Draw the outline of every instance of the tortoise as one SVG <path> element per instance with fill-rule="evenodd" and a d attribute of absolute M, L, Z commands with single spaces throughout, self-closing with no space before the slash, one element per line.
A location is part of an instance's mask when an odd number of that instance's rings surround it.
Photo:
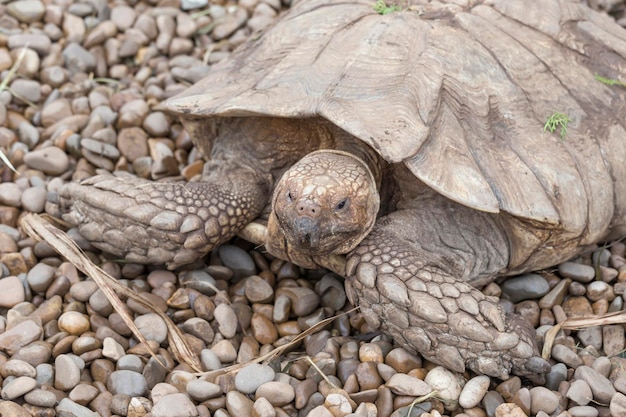
<path fill-rule="evenodd" d="M 611 84 L 610 79 L 626 79 L 626 32 L 609 18 L 573 0 L 416 1 L 375 11 L 372 0 L 301 0 L 272 27 L 238 48 L 228 59 L 214 66 L 205 78 L 162 105 L 177 116 L 207 160 L 198 182 L 155 182 L 127 176 L 98 176 L 65 186 L 61 197 L 72 201 L 65 218 L 97 247 L 133 262 L 165 264 L 171 269 L 193 262 L 233 237 L 264 213 L 268 216 L 265 248 L 272 255 L 307 268 L 331 265 L 343 276 L 350 301 L 360 307 L 367 322 L 388 332 L 400 345 L 456 372 L 470 370 L 506 380 L 512 373 L 540 382 L 550 365 L 539 356 L 534 328 L 522 318 L 503 308 L 496 297 L 486 296 L 478 289 L 500 277 L 549 267 L 572 257 L 593 243 L 626 236 L 626 89 Z"/>

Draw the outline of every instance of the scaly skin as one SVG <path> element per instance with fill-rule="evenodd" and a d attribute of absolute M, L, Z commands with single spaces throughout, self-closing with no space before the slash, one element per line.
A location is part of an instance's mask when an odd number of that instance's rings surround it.
<path fill-rule="evenodd" d="M 129 175 L 118 176 L 104 175 L 93 177 L 83 183 L 69 183 L 62 190 L 61 198 L 72 203 L 72 210 L 63 216 L 64 220 L 77 225 L 81 234 L 95 246 L 106 252 L 122 257 L 131 262 L 154 264 L 164 264 L 171 269 L 193 262 L 214 248 L 228 241 L 244 227 L 259 215 L 268 202 L 270 188 L 269 179 L 247 167 L 227 162 L 220 162 L 218 166 L 209 163 L 202 181 L 183 183 L 153 182 Z M 237 176 L 223 175 L 224 170 L 238 172 Z"/>

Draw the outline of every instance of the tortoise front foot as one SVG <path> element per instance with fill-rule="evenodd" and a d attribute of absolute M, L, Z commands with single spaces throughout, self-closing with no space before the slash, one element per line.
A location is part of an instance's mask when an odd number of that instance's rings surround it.
<path fill-rule="evenodd" d="M 506 317 L 496 298 L 487 296 L 466 282 L 461 281 L 446 271 L 458 264 L 453 253 L 433 253 L 398 233 L 399 228 L 390 223 L 376 228 L 364 242 L 348 257 L 346 286 L 349 297 L 354 304 L 359 305 L 366 320 L 372 325 L 384 329 L 401 345 L 410 351 L 421 353 L 426 359 L 460 373 L 469 368 L 477 373 L 505 379 L 512 373 L 542 382 L 544 373 L 549 370 L 548 363 L 540 357 L 535 339 L 535 330 L 519 316 Z"/>
<path fill-rule="evenodd" d="M 70 183 L 61 188 L 60 197 L 64 220 L 78 227 L 80 234 L 101 250 L 121 257 L 130 262 L 150 264 L 165 264 L 170 269 L 193 262 L 235 235 L 259 214 L 266 202 L 267 187 L 260 186 L 253 176 L 239 175 L 240 183 L 225 180 L 182 183 L 154 182 L 128 175 L 98 175 L 80 183 Z"/>

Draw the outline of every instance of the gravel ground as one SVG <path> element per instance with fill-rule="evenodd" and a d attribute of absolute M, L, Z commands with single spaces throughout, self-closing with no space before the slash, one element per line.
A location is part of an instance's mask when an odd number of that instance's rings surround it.
<path fill-rule="evenodd" d="M 202 0 L 104 1 L 27 0 L 12 2 L 0 1 L 0 80 L 8 80 L 7 89 L 0 93 L 0 147 L 21 174 L 0 166 L 0 376 L 2 382 L 0 416 L 240 416 L 407 416 L 522 416 L 594 417 L 626 415 L 625 336 L 621 323 L 559 333 L 552 351 L 552 369 L 544 386 L 532 386 L 516 377 L 503 382 L 478 375 L 456 375 L 394 346 L 389 338 L 371 331 L 358 312 L 347 313 L 270 363 L 248 365 L 235 374 L 195 373 L 186 365 L 177 363 L 168 347 L 163 319 L 130 300 L 126 304 L 138 328 L 158 351 L 159 363 L 135 340 L 96 284 L 54 253 L 53 249 L 26 236 L 18 226 L 23 212 L 44 213 L 47 195 L 65 182 L 90 176 L 100 170 L 128 170 L 148 179 L 193 178 L 204 164 L 185 131 L 167 115 L 151 108 L 197 80 L 254 32 L 269 25 L 285 5 L 281 0 L 241 0 L 237 3 L 206 2 Z M 244 363 L 287 343 L 320 320 L 351 310 L 340 279 L 323 271 L 308 271 L 269 257 L 239 239 L 207 257 L 208 264 L 176 273 L 153 267 L 118 263 L 94 250 L 74 235 L 90 258 L 130 288 L 154 302 L 180 326 L 205 371 L 215 371 L 232 364 Z M 554 269 L 488 285 L 483 292 L 501 296 L 505 307 L 519 312 L 534 324 L 540 337 L 567 318 L 624 310 L 623 292 L 626 287 L 626 244 L 619 242 L 597 249 Z M 589 1 L 612 14 L 626 27 L 624 1 Z M 24 50 L 23 59 L 15 75 L 10 70 Z M 429 396 L 422 403 L 411 406 L 415 398 Z"/>

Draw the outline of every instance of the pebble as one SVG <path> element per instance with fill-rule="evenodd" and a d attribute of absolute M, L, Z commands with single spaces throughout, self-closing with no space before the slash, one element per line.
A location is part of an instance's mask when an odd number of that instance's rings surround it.
<path fill-rule="evenodd" d="M 575 406 L 568 409 L 569 414 L 573 417 L 597 417 L 600 411 L 596 408 L 591 406 Z"/>
<path fill-rule="evenodd" d="M 425 382 L 417 378 L 404 374 L 397 373 L 399 374 L 394 374 L 386 384 L 387 387 L 394 393 L 398 395 L 406 395 L 418 397 L 430 393 L 432 390 L 431 386 Z"/>
<path fill-rule="evenodd" d="M 518 406 L 514 404 L 510 403 L 505 403 L 499 405 L 495 410 L 495 417 L 527 417 L 527 414 Z"/>
<path fill-rule="evenodd" d="M 39 187 L 32 187 L 27 189 L 22 193 L 21 200 L 21 205 L 24 210 L 35 213 L 42 213 L 44 209 L 47 198 L 47 192 L 45 188 Z"/>
<path fill-rule="evenodd" d="M 243 278 L 256 274 L 257 271 L 256 266 L 251 256 L 245 251 L 237 246 L 229 245 L 222 245 L 219 250 L 219 256 L 225 266 L 232 270 L 234 274 L 233 279 L 236 281 Z"/>
<path fill-rule="evenodd" d="M 588 265 L 572 262 L 566 262 L 559 265 L 558 270 L 560 275 L 567 278 L 570 278 L 576 281 L 584 283 L 589 283 L 594 279 L 596 274 L 594 268 Z"/>
<path fill-rule="evenodd" d="M 550 289 L 549 284 L 543 276 L 536 274 L 525 274 L 518 277 L 510 278 L 501 283 L 502 297 L 509 300 L 514 303 L 517 303 L 524 300 L 528 300 L 537 299 L 547 294 Z"/>
<path fill-rule="evenodd" d="M 54 407 L 57 402 L 57 398 L 55 394 L 51 391 L 42 389 L 33 389 L 24 396 L 24 400 L 28 403 L 39 407 L 50 408 Z"/>
<path fill-rule="evenodd" d="M 60 149 L 54 146 L 40 149 L 27 153 L 24 157 L 24 163 L 33 169 L 39 170 L 48 175 L 59 175 L 65 172 L 69 167 L 69 160 L 67 154 Z"/>
<path fill-rule="evenodd" d="M 151 415 L 154 417 L 193 417 L 199 415 L 196 407 L 186 395 L 181 393 L 174 393 L 165 396 L 157 403 L 154 406 L 151 411 Z"/>
<path fill-rule="evenodd" d="M 6 11 L 21 22 L 28 23 L 36 22 L 41 20 L 46 10 L 44 4 L 38 0 L 23 0 L 9 3 Z"/>
<path fill-rule="evenodd" d="M 59 317 L 58 322 L 59 329 L 73 335 L 80 335 L 90 329 L 90 325 L 88 317 L 78 312 L 74 311 L 69 311 L 64 313 Z"/>
<path fill-rule="evenodd" d="M 504 399 L 502 397 L 498 392 L 494 391 L 488 391 L 483 398 L 482 404 L 485 409 L 487 416 L 495 416 L 495 411 L 500 405 L 504 403 Z"/>
<path fill-rule="evenodd" d="M 107 381 L 107 389 L 113 394 L 120 394 L 127 395 L 131 397 L 144 395 L 147 392 L 148 388 L 146 380 L 142 374 L 127 370 L 118 370 L 110 374 Z"/>
<path fill-rule="evenodd" d="M 242 368 L 235 377 L 234 385 L 237 390 L 245 394 L 251 394 L 255 393 L 259 386 L 275 379 L 275 371 L 270 366 L 259 364 L 251 364 Z"/>
<path fill-rule="evenodd" d="M 269 303 L 273 299 L 274 291 L 271 285 L 264 279 L 257 275 L 254 275 L 247 278 L 245 282 L 245 294 L 248 299 L 250 303 Z"/>
<path fill-rule="evenodd" d="M 62 417 L 62 416 L 91 417 L 99 417 L 98 413 L 92 411 L 86 407 L 76 403 L 68 398 L 63 398 L 59 403 L 56 408 L 57 416 Z"/>
<path fill-rule="evenodd" d="M 216 384 L 207 381 L 196 379 L 189 382 L 186 387 L 186 391 L 194 401 L 203 402 L 212 398 L 218 397 L 222 394 L 222 390 L 220 386 Z"/>
<path fill-rule="evenodd" d="M 480 375 L 468 380 L 463 387 L 458 399 L 459 405 L 464 408 L 471 408 L 475 407 L 480 403 L 487 392 L 491 381 L 489 377 L 484 375 Z"/>
<path fill-rule="evenodd" d="M 226 304 L 219 304 L 215 309 L 214 313 L 215 319 L 219 325 L 218 329 L 221 334 L 226 338 L 232 338 L 236 333 L 238 323 L 236 314 L 230 305 Z"/>
<path fill-rule="evenodd" d="M 7 400 L 12 400 L 17 398 L 31 391 L 36 387 L 37 383 L 35 379 L 30 377 L 22 376 L 6 382 L 3 386 L 1 391 L 1 395 L 2 399 Z"/>
<path fill-rule="evenodd" d="M 0 350 L 5 351 L 10 355 L 13 354 L 23 347 L 39 339 L 42 334 L 42 328 L 32 320 L 26 320 L 5 331 L 0 334 Z"/>
<path fill-rule="evenodd" d="M 231 416 L 252 416 L 253 408 L 253 402 L 247 397 L 241 393 L 237 391 L 229 391 L 226 395 L 226 407 L 228 411 Z"/>
<path fill-rule="evenodd" d="M 583 380 L 587 383 L 591 390 L 596 401 L 606 404 L 610 403 L 612 397 L 616 392 L 611 383 L 607 378 L 591 367 L 585 366 L 579 366 L 574 373 L 574 378 Z"/>
<path fill-rule="evenodd" d="M 269 381 L 260 385 L 256 391 L 256 398 L 265 398 L 274 406 L 279 407 L 284 406 L 292 402 L 295 397 L 295 392 L 292 386 L 287 383 L 278 381 Z"/>
<path fill-rule="evenodd" d="M 622 393 L 616 393 L 612 398 L 609 407 L 612 416 L 621 416 L 626 415 L 626 396 Z"/>
<path fill-rule="evenodd" d="M 149 313 L 138 316 L 134 321 L 135 325 L 147 340 L 152 340 L 160 344 L 164 342 L 167 338 L 168 331 L 165 323 L 161 317 L 155 313 Z"/>
<path fill-rule="evenodd" d="M 428 372 L 424 380 L 432 389 L 437 391 L 439 396 L 446 405 L 446 409 L 451 410 L 457 408 L 456 403 L 458 402 L 460 394 L 465 383 L 465 380 L 459 375 L 441 366 L 437 366 Z"/>
<path fill-rule="evenodd" d="M 24 286 L 22 282 L 18 277 L 14 276 L 10 276 L 5 278 L 0 279 L 0 307 L 7 308 L 11 308 L 19 303 L 24 301 L 26 296 Z"/>
<path fill-rule="evenodd" d="M 54 364 L 55 364 L 54 387 L 62 391 L 69 391 L 75 387 L 79 383 L 81 370 L 76 360 L 65 354 L 61 354 L 56 357 Z"/>
<path fill-rule="evenodd" d="M 551 367 L 550 371 L 546 374 L 545 379 L 546 379 L 545 386 L 547 388 L 554 391 L 557 391 L 560 385 L 560 383 L 566 380 L 568 374 L 566 365 L 562 363 L 556 363 Z"/>
<path fill-rule="evenodd" d="M 22 192 L 19 186 L 15 183 L 9 182 L 4 183 L 0 183 L 0 204 L 6 205 L 14 207 L 19 207 L 21 203 L 21 198 Z"/>
<path fill-rule="evenodd" d="M 583 362 L 579 355 L 578 355 L 568 347 L 564 345 L 560 344 L 555 344 L 552 349 L 552 357 L 556 360 L 562 362 L 571 368 L 575 368 L 574 369 L 583 364 Z"/>

